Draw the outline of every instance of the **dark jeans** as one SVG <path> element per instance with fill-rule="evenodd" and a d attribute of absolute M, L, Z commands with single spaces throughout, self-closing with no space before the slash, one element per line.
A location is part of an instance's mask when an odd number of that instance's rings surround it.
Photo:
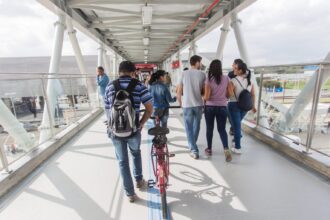
<path fill-rule="evenodd" d="M 234 130 L 234 134 L 235 148 L 240 149 L 241 147 L 241 143 L 240 141 L 242 136 L 241 135 L 241 122 L 247 112 L 245 111 L 240 110 L 237 105 L 237 102 L 229 102 L 228 104 L 228 108 L 232 124 L 233 130 Z"/>
<path fill-rule="evenodd" d="M 153 117 L 158 116 L 160 121 L 160 126 L 163 127 L 167 127 L 167 123 L 169 116 L 169 110 L 168 108 L 164 109 L 156 108 L 154 110 Z M 154 122 L 155 123 L 156 123 L 155 119 Z"/>
<path fill-rule="evenodd" d="M 226 130 L 227 112 L 227 108 L 223 106 L 205 106 L 205 118 L 207 130 L 206 133 L 208 148 L 208 149 L 212 149 L 212 143 L 215 118 L 217 122 L 217 129 L 221 139 L 224 149 L 228 149 L 228 138 Z"/>
<path fill-rule="evenodd" d="M 136 181 L 140 181 L 143 177 L 142 172 L 142 164 L 140 147 L 141 141 L 141 134 L 142 133 L 138 132 L 133 136 L 125 139 L 121 138 L 114 138 L 116 137 L 111 138 L 114 146 L 117 159 L 119 163 L 120 172 L 122 178 L 125 191 L 127 196 L 131 196 L 135 194 L 134 189 L 133 181 L 131 175 L 129 163 L 128 151 L 128 147 L 131 153 L 133 161 L 133 173 Z"/>

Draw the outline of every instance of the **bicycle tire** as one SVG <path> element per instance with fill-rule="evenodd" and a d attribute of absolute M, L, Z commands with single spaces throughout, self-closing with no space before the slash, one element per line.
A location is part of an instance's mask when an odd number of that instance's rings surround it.
<path fill-rule="evenodd" d="M 162 215 L 163 219 L 168 219 L 167 216 L 168 215 L 167 208 L 167 202 L 166 195 L 166 191 L 163 191 L 165 192 L 161 194 L 161 201 Z"/>

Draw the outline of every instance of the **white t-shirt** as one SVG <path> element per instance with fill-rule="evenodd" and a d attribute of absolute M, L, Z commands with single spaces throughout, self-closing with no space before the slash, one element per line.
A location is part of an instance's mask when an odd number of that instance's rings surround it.
<path fill-rule="evenodd" d="M 231 79 L 232 84 L 233 82 L 234 88 L 234 96 L 230 97 L 229 101 L 232 102 L 237 102 L 237 99 L 242 91 L 245 89 L 247 89 L 250 93 L 252 89 L 252 82 L 249 86 L 248 83 L 248 81 L 246 77 L 247 76 L 236 76 L 236 77 Z"/>
<path fill-rule="evenodd" d="M 206 78 L 206 74 L 200 70 L 195 69 L 191 69 L 183 72 L 181 75 L 179 83 L 184 86 L 183 87 L 182 107 L 186 108 L 203 106 L 204 104 L 201 92 Z"/>

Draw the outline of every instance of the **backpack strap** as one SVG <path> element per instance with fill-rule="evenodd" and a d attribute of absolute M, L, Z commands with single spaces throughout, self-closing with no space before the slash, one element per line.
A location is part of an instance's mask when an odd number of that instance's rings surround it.
<path fill-rule="evenodd" d="M 132 78 L 129 84 L 126 89 L 126 91 L 130 94 L 133 92 L 139 81 L 136 79 Z"/>
<path fill-rule="evenodd" d="M 115 81 L 114 79 L 113 84 L 115 91 L 116 92 L 120 90 L 121 90 L 121 88 L 120 84 L 119 79 L 116 80 Z"/>
<path fill-rule="evenodd" d="M 234 79 L 238 82 L 243 89 L 247 89 L 248 88 L 244 88 L 240 81 L 241 80 L 239 80 L 235 77 Z"/>

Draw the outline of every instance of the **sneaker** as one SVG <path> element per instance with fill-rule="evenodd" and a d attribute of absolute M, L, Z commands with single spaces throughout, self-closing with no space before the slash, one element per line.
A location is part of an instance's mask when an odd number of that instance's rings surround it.
<path fill-rule="evenodd" d="M 212 156 L 212 149 L 206 148 L 205 151 L 206 156 Z"/>
<path fill-rule="evenodd" d="M 134 195 L 130 196 L 128 196 L 128 199 L 130 203 L 134 203 L 137 199 L 137 197 L 135 193 Z"/>
<path fill-rule="evenodd" d="M 242 150 L 241 149 L 233 148 L 232 147 L 231 151 L 236 154 L 242 154 Z"/>
<path fill-rule="evenodd" d="M 232 144 L 231 142 L 232 148 L 235 148 L 235 141 L 236 140 L 232 139 Z"/>
<path fill-rule="evenodd" d="M 145 180 L 143 179 L 136 182 L 136 188 L 142 189 L 140 188 L 145 188 L 146 184 Z"/>
<path fill-rule="evenodd" d="M 225 153 L 225 158 L 226 162 L 228 162 L 232 161 L 232 157 L 231 153 L 229 149 L 227 149 L 223 152 Z"/>
<path fill-rule="evenodd" d="M 191 152 L 190 155 L 192 158 L 197 160 L 198 158 L 199 160 L 199 155 L 196 153 Z"/>

